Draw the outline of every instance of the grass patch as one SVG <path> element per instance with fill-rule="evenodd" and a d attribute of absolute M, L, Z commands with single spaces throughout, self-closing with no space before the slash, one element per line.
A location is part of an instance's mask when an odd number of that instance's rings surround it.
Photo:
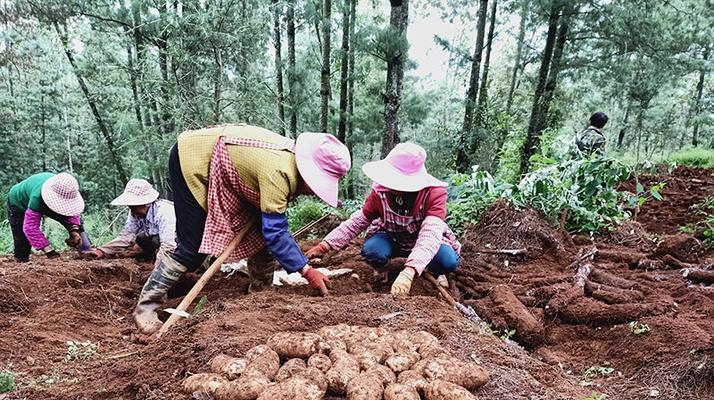
<path fill-rule="evenodd" d="M 10 392 L 14 390 L 16 386 L 14 374 L 8 370 L 2 370 L 0 373 L 0 393 L 5 393 Z"/>

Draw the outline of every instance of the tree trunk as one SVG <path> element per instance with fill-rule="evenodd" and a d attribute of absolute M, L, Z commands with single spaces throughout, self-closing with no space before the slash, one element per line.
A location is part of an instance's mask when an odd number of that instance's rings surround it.
<path fill-rule="evenodd" d="M 506 113 L 510 112 L 512 106 L 515 89 L 517 85 L 517 79 L 518 71 L 521 67 L 521 60 L 523 47 L 525 36 L 525 30 L 530 0 L 522 0 L 522 7 L 521 9 L 519 31 L 517 39 L 517 45 L 513 68 L 511 75 L 511 78 L 507 100 L 506 109 Z"/>
<path fill-rule="evenodd" d="M 76 64 L 72 51 L 69 47 L 67 35 L 62 32 L 57 23 L 55 23 L 54 28 L 60 38 L 66 56 L 75 75 L 81 89 L 102 135 L 105 140 L 110 153 L 110 157 L 123 184 L 127 184 L 128 178 L 119 156 L 117 150 L 110 127 L 106 125 L 88 88 L 81 73 Z"/>
<path fill-rule="evenodd" d="M 461 172 L 467 171 L 470 166 L 469 164 L 468 145 L 473 126 L 473 118 L 477 100 L 481 60 L 485 30 L 485 25 L 488 0 L 480 0 L 480 4 L 478 12 L 477 35 L 471 69 L 469 84 L 466 94 L 465 103 L 465 111 L 461 135 L 459 139 L 456 162 L 457 170 Z"/>
<path fill-rule="evenodd" d="M 628 100 L 623 121 L 623 125 L 618 134 L 617 149 L 621 150 L 624 142 L 624 138 L 626 133 L 631 106 L 631 102 L 632 101 Z"/>
<path fill-rule="evenodd" d="M 287 12 L 287 39 L 289 63 L 288 72 L 289 105 L 290 121 L 290 134 L 294 139 L 297 135 L 297 112 L 296 108 L 297 100 L 296 91 L 297 85 L 295 81 L 296 77 L 295 71 L 296 67 L 295 38 L 295 29 L 294 4 L 295 0 L 289 0 Z"/>
<path fill-rule="evenodd" d="M 353 131 L 354 125 L 353 121 L 354 111 L 354 92 L 355 70 L 355 42 L 356 6 L 358 0 L 350 0 L 350 16 L 349 38 L 350 38 L 348 64 L 348 91 L 347 130 L 345 142 L 351 157 L 353 157 L 353 148 L 354 142 Z M 355 192 L 355 186 L 354 171 L 350 171 L 348 176 L 347 191 L 347 198 L 354 198 Z"/>
<path fill-rule="evenodd" d="M 408 56 L 406 46 L 397 54 L 387 60 L 387 72 L 386 85 L 384 99 L 385 108 L 384 115 L 385 121 L 381 147 L 381 155 L 383 159 L 400 140 L 399 123 L 399 117 L 398 115 L 401 102 L 401 96 L 403 84 L 404 66 L 406 60 Z M 390 20 L 390 24 L 396 33 L 404 38 L 406 44 L 406 34 L 408 23 L 408 0 L 390 0 L 391 5 Z"/>
<path fill-rule="evenodd" d="M 47 165 L 46 154 L 47 150 L 46 135 L 46 125 L 45 102 L 45 97 L 43 92 L 41 95 L 41 120 L 42 150 L 42 171 L 48 171 Z M 40 83 L 44 86 L 44 82 Z"/>
<path fill-rule="evenodd" d="M 222 79 L 224 66 L 223 62 L 221 49 L 217 48 L 214 44 L 213 49 L 213 53 L 215 66 L 213 84 L 214 82 L 213 101 L 213 124 L 219 124 L 221 119 L 221 109 L 222 87 Z"/>
<path fill-rule="evenodd" d="M 275 71 L 277 91 L 277 101 L 279 124 L 279 133 L 285 137 L 285 127 L 284 94 L 282 67 L 282 60 L 281 49 L 282 45 L 281 36 L 280 18 L 281 14 L 278 0 L 272 0 L 273 24 L 273 37 L 275 52 Z"/>
<path fill-rule="evenodd" d="M 331 91 L 330 86 L 330 66 L 331 34 L 331 0 L 323 0 L 322 19 L 322 57 L 321 80 L 321 103 L 320 126 L 320 132 L 327 132 L 328 128 L 329 104 L 329 100 Z"/>
<path fill-rule="evenodd" d="M 342 30 L 341 59 L 340 84 L 339 114 L 338 133 L 337 138 L 344 143 L 346 139 L 347 111 L 347 97 L 349 70 L 349 55 L 350 39 L 349 35 L 350 23 L 350 1 L 347 0 L 343 10 Z"/>
<path fill-rule="evenodd" d="M 488 77 L 493 37 L 494 37 L 494 30 L 496 22 L 497 4 L 497 0 L 493 0 L 491 8 L 489 27 L 487 38 L 486 53 L 484 60 L 483 67 L 478 95 L 478 113 L 483 113 L 485 109 L 488 98 L 487 88 L 488 84 Z"/>
<path fill-rule="evenodd" d="M 692 145 L 696 147 L 699 143 L 699 132 L 700 124 L 698 118 L 701 111 L 701 101 L 703 93 L 703 90 L 706 73 L 706 70 L 703 66 L 700 71 L 698 84 L 697 85 L 697 91 L 695 99 L 694 112 L 694 120 L 692 136 Z M 710 49 L 706 48 L 703 55 L 704 65 L 709 58 Z"/>
<path fill-rule="evenodd" d="M 137 75 L 134 62 L 134 56 L 131 44 L 128 44 L 126 48 L 128 64 L 130 83 L 134 105 L 134 111 L 138 126 L 140 132 L 143 132 L 144 128 L 143 119 L 141 110 L 141 106 L 137 82 Z M 127 35 L 130 33 L 126 31 Z"/>
<path fill-rule="evenodd" d="M 548 72 L 551 61 L 556 39 L 560 9 L 558 2 L 554 1 L 552 4 L 549 17 L 549 24 L 546 41 L 540 66 L 537 84 L 534 95 L 533 103 L 528 128 L 527 135 L 522 154 L 520 166 L 519 175 L 527 174 L 530 164 L 530 157 L 536 153 L 539 141 L 537 129 L 541 124 L 540 120 L 544 118 L 542 114 L 542 102 L 548 78 Z"/>

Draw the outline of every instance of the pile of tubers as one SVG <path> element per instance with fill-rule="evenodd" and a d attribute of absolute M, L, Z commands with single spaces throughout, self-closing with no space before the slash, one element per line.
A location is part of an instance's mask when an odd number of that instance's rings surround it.
<path fill-rule="evenodd" d="M 462 361 L 448 354 L 436 337 L 425 331 L 412 332 L 404 331 L 391 332 L 383 328 L 351 326 L 342 324 L 321 328 L 317 333 L 297 332 L 281 332 L 271 337 L 266 344 L 251 348 L 242 359 L 219 354 L 210 361 L 211 373 L 198 373 L 187 378 L 183 385 L 185 393 L 193 394 L 197 392 L 209 394 L 218 400 L 320 400 L 328 394 L 353 400 L 464 400 L 476 399 L 471 392 L 488 382 L 489 374 L 485 369 L 473 363 Z"/>

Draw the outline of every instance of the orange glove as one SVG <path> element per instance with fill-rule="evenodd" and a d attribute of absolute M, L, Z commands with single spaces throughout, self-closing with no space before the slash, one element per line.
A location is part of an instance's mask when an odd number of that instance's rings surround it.
<path fill-rule="evenodd" d="M 331 250 L 331 248 L 329 244 L 323 241 L 313 247 L 306 252 L 306 257 L 310 260 L 317 258 L 321 258 Z"/>
<path fill-rule="evenodd" d="M 319 290 L 322 296 L 327 296 L 329 292 L 326 285 L 330 283 L 328 278 L 325 275 L 313 268 L 307 265 L 300 270 L 301 275 L 307 280 L 311 287 Z"/>

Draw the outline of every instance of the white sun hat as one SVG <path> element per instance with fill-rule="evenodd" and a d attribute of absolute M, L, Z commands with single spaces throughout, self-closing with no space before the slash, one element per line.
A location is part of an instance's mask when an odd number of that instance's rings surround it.
<path fill-rule="evenodd" d="M 416 192 L 428 187 L 444 187 L 448 184 L 439 180 L 428 173 L 425 167 L 426 153 L 422 147 L 413 143 L 400 143 L 395 146 L 384 159 L 377 161 L 369 162 L 363 165 L 362 169 L 365 175 L 373 181 L 380 185 L 389 189 L 406 192 Z"/>
<path fill-rule="evenodd" d="M 59 173 L 45 181 L 41 190 L 41 196 L 44 203 L 53 211 L 64 216 L 75 216 L 81 214 L 85 207 L 85 203 L 79 191 L 79 185 L 76 179 L 71 175 L 67 173 Z"/>
<path fill-rule="evenodd" d="M 138 206 L 150 204 L 157 200 L 159 196 L 159 192 L 155 190 L 149 182 L 143 179 L 131 179 L 127 184 L 123 193 L 111 202 L 111 205 L 118 206 Z"/>

